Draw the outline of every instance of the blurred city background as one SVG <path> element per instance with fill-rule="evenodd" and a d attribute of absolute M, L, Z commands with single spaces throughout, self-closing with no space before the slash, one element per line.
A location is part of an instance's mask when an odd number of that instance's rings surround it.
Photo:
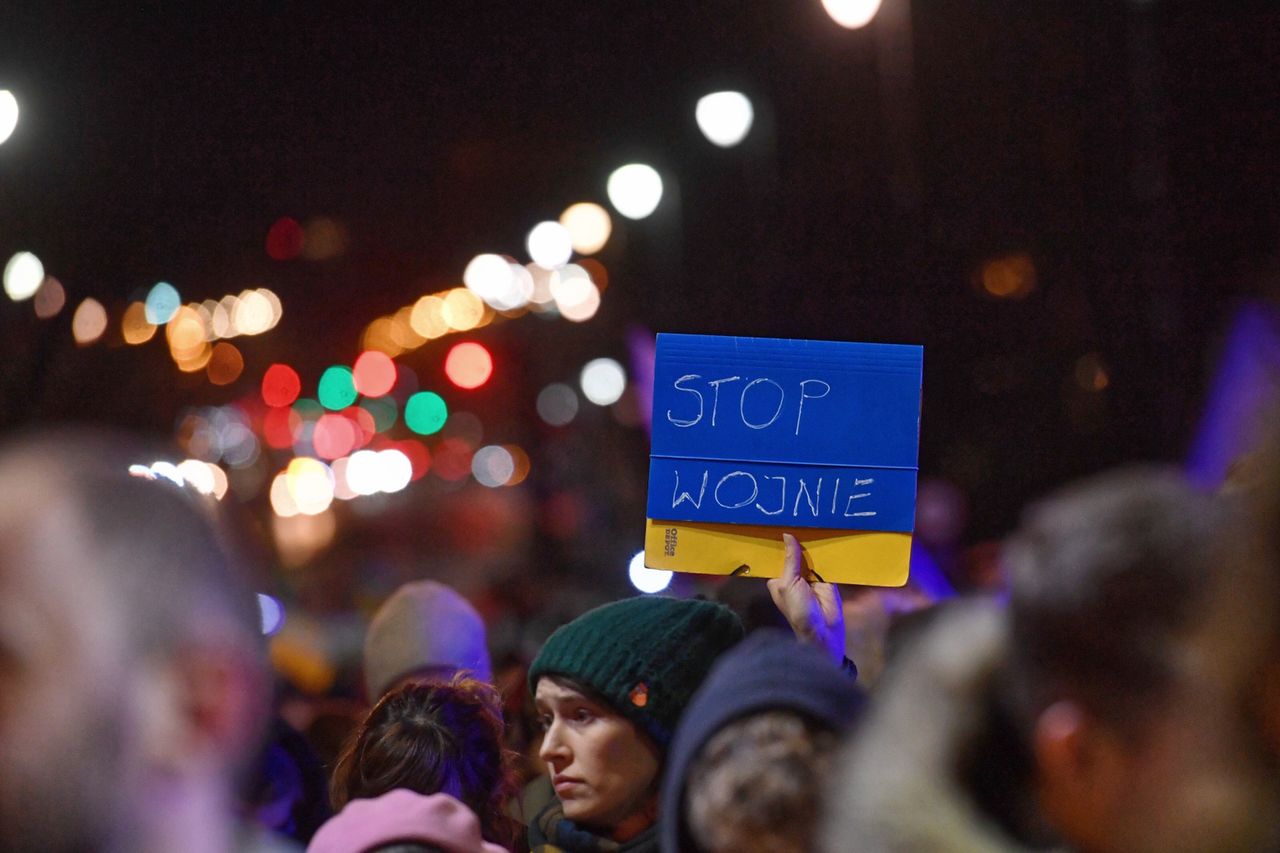
<path fill-rule="evenodd" d="M 1270 304 L 1280 286 L 1280 11 L 1273 2 L 911 0 L 517 3 L 381 3 L 377 5 L 28 3 L 6 9 L 0 40 L 0 252 L 7 298 L 0 301 L 0 427 L 9 432 L 72 419 L 168 435 L 174 457 L 140 462 L 214 493 L 255 532 L 266 592 L 285 607 L 275 658 L 297 688 L 321 693 L 351 685 L 367 614 L 403 580 L 428 576 L 456 585 L 487 614 L 496 655 L 527 655 L 559 620 L 631 590 L 628 569 L 642 544 L 648 449 L 646 372 L 656 331 L 924 344 L 925 354 L 918 533 L 922 557 L 957 589 L 995 584 L 994 545 L 1029 500 L 1070 479 L 1126 460 L 1202 458 L 1209 478 L 1222 457 L 1204 448 L 1210 399 L 1242 392 L 1226 354 L 1275 346 Z M 686 593 L 706 580 L 676 579 Z"/>

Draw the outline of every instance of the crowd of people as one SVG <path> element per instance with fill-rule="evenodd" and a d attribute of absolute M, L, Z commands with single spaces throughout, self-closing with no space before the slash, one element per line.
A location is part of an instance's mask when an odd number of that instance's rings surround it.
<path fill-rule="evenodd" d="M 954 598 L 900 620 L 875 685 L 860 684 L 852 637 L 860 613 L 809 568 L 802 546 L 786 533 L 783 571 L 767 587 L 785 629 L 748 630 L 734 608 L 710 599 L 639 595 L 591 609 L 557 629 L 515 678 L 494 676 L 481 617 L 461 595 L 434 580 L 414 581 L 390 596 L 369 625 L 364 658 L 366 708 L 346 716 L 336 751 L 302 735 L 278 715 L 246 550 L 213 501 L 162 477 L 140 476 L 129 464 L 153 454 L 120 436 L 57 431 L 10 440 L 0 452 L 0 851 L 314 851 L 320 853 L 555 851 L 602 853 L 773 851 L 1280 851 L 1280 439 L 1265 443 L 1218 493 L 1197 492 L 1175 469 L 1145 468 L 1105 473 L 1031 507 L 1000 553 L 1009 582 L 999 595 Z"/>

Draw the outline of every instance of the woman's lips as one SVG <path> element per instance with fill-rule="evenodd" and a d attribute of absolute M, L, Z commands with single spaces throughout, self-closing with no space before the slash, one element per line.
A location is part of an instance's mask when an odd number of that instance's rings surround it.
<path fill-rule="evenodd" d="M 557 775 L 553 777 L 553 786 L 557 794 L 571 791 L 583 784 L 582 780 L 575 777 Z"/>

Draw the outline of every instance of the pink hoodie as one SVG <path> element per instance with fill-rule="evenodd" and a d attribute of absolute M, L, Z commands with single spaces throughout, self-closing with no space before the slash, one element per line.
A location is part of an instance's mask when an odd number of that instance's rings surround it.
<path fill-rule="evenodd" d="M 451 796 L 441 793 L 426 796 L 403 789 L 396 789 L 376 798 L 353 800 L 318 830 L 307 849 L 307 853 L 361 853 L 391 842 L 416 841 L 433 844 L 453 853 L 507 853 L 502 846 L 483 841 L 478 819 L 468 807 Z"/>

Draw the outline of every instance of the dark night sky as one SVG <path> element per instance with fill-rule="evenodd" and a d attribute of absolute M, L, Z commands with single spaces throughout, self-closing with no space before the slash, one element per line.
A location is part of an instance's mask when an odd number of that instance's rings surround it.
<path fill-rule="evenodd" d="M 228 390 L 180 379 L 161 347 L 76 349 L 69 336 L 70 311 L 43 323 L 24 305 L 0 304 L 2 424 L 79 416 L 168 431 L 182 406 L 226 401 L 247 390 L 269 361 L 286 358 L 314 377 L 325 364 L 353 359 L 365 323 L 457 278 L 477 251 L 522 254 L 526 229 L 584 197 L 602 202 L 604 178 L 616 164 L 643 157 L 672 180 L 657 216 L 620 225 L 601 256 L 612 278 L 601 315 L 582 327 L 524 319 L 484 333 L 534 390 L 602 351 L 624 357 L 623 330 L 633 322 L 657 330 L 924 343 L 927 352 L 921 472 L 952 477 L 975 499 L 974 536 L 1001 532 L 1026 499 L 1069 477 L 1129 458 L 1178 458 L 1191 436 L 1216 337 L 1237 298 L 1269 293 L 1280 205 L 1280 12 L 1273 3 L 914 0 L 915 133 L 900 135 L 888 118 L 911 105 L 887 94 L 876 57 L 879 22 L 854 33 L 834 27 L 817 2 L 477 2 L 332 6 L 314 3 L 120 4 L 33 3 L 5 11 L 0 29 L 0 86 L 16 91 L 24 110 L 17 134 L 0 149 L 0 255 L 30 248 L 66 286 L 71 304 L 92 294 L 116 313 L 137 290 L 165 278 L 194 300 L 265 283 L 283 296 L 287 319 L 275 333 L 247 342 L 245 384 Z M 281 215 L 337 217 L 351 231 L 351 252 L 332 263 L 271 262 L 262 251 L 266 229 Z M 720 151 L 701 139 L 691 115 L 698 94 L 739 87 L 757 103 L 757 125 L 743 147 Z M 1037 287 L 1025 300 L 992 300 L 972 283 L 983 260 L 1023 252 L 1035 262 Z M 1071 389 L 1076 360 L 1098 352 L 1111 381 L 1099 395 Z M 506 385 L 477 403 L 493 417 L 523 418 Z M 440 355 L 425 349 L 408 360 L 425 373 Z"/>

